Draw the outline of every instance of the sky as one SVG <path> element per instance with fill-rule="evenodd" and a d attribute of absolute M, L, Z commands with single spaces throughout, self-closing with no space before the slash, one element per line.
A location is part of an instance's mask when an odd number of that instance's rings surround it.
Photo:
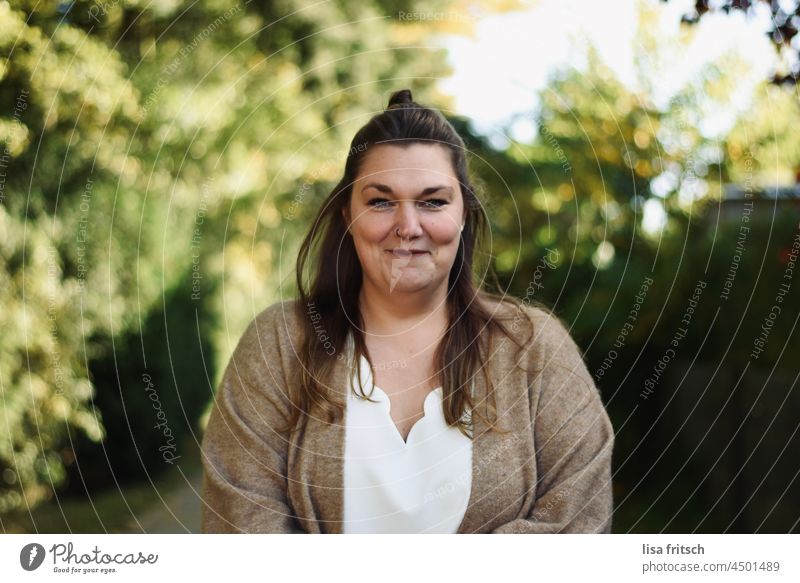
<path fill-rule="evenodd" d="M 632 91 L 640 91 L 642 78 L 652 89 L 651 95 L 656 105 L 662 107 L 706 65 L 726 56 L 738 55 L 750 65 L 748 74 L 741 74 L 729 105 L 723 108 L 711 102 L 704 108 L 700 131 L 710 138 L 722 137 L 747 109 L 758 84 L 771 75 L 776 63 L 775 51 L 765 33 L 771 20 L 767 7 L 748 17 L 742 12 L 708 14 L 694 27 L 681 27 L 681 17 L 691 12 L 692 0 L 607 0 L 532 0 L 527 10 L 481 18 L 476 23 L 475 38 L 451 35 L 438 37 L 436 43 L 447 49 L 453 76 L 440 82 L 439 90 L 454 97 L 455 113 L 471 119 L 477 131 L 487 136 L 495 147 L 504 148 L 509 144 L 508 137 L 525 142 L 533 141 L 537 135 L 532 113 L 536 111 L 538 93 L 546 87 L 549 76 L 563 67 L 584 68 L 587 45 L 594 46 L 601 58 Z M 646 54 L 636 33 L 641 5 L 655 10 L 657 52 L 643 74 L 635 65 L 635 56 Z M 657 234 L 667 219 L 660 201 L 650 199 L 644 208 L 642 226 L 648 232 Z"/>
<path fill-rule="evenodd" d="M 706 129 L 709 134 L 721 133 L 732 124 L 737 112 L 745 110 L 755 85 L 767 76 L 774 65 L 774 50 L 763 32 L 770 21 L 767 9 L 750 19 L 741 13 L 707 15 L 692 30 L 693 39 L 688 43 L 679 43 L 681 16 L 689 12 L 694 0 L 671 0 L 667 3 L 655 0 L 533 0 L 528 10 L 486 17 L 477 21 L 475 39 L 452 35 L 439 37 L 438 42 L 447 49 L 450 63 L 454 70 L 453 77 L 440 81 L 440 90 L 455 97 L 456 113 L 470 117 L 480 131 L 491 136 L 496 145 L 504 145 L 503 135 L 497 135 L 515 114 L 529 114 L 535 110 L 537 93 L 546 87 L 548 76 L 561 67 L 583 67 L 586 46 L 590 43 L 595 46 L 602 59 L 629 88 L 636 89 L 638 82 L 633 58 L 637 51 L 637 5 L 641 2 L 656 9 L 659 14 L 659 64 L 653 67 L 648 80 L 655 85 L 655 99 L 665 102 L 705 64 L 736 51 L 752 66 L 752 72 L 738 84 L 736 112 L 719 112 L 719 119 L 710 119 Z M 531 140 L 536 134 L 535 126 L 523 119 L 511 127 L 511 136 L 520 140 Z"/>

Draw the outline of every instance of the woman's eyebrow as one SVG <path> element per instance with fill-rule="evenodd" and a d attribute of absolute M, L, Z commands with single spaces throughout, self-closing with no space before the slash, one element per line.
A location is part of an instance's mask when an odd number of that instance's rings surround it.
<path fill-rule="evenodd" d="M 442 185 L 427 187 L 418 194 L 418 196 L 423 196 L 436 193 L 440 191 L 443 191 L 448 194 L 453 194 L 453 190 L 452 186 Z M 370 188 L 374 188 L 384 193 L 390 194 L 394 194 L 394 191 L 389 186 L 381 183 L 370 182 L 361 189 L 362 192 Z"/>

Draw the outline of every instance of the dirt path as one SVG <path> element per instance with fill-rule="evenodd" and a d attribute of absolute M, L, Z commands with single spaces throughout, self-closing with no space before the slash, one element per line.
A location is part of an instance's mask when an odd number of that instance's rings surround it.
<path fill-rule="evenodd" d="M 175 486 L 171 490 L 161 493 L 162 502 L 155 494 L 153 498 L 153 507 L 138 515 L 138 525 L 132 519 L 130 529 L 131 533 L 169 534 L 174 533 L 200 533 L 200 522 L 201 504 L 199 499 L 202 476 L 201 471 L 195 471 Z"/>

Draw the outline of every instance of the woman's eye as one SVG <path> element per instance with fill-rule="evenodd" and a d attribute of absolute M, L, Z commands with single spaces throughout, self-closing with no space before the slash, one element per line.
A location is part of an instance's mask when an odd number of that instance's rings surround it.
<path fill-rule="evenodd" d="M 368 205 L 375 208 L 389 208 L 391 203 L 385 199 L 377 198 L 369 200 Z"/>
<path fill-rule="evenodd" d="M 441 208 L 448 204 L 448 201 L 441 199 L 432 199 L 424 201 L 420 201 L 420 205 L 424 208 L 431 209 L 436 209 Z M 390 208 L 393 204 L 393 202 L 382 198 L 374 198 L 368 201 L 367 205 L 374 208 L 383 209 Z"/>

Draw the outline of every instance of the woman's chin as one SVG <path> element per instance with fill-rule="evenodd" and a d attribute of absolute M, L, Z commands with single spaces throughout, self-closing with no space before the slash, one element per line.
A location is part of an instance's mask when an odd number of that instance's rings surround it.
<path fill-rule="evenodd" d="M 411 277 L 403 276 L 393 281 L 389 281 L 387 285 L 389 293 L 415 293 L 428 291 L 432 290 L 433 284 L 430 278 L 424 277 Z"/>

